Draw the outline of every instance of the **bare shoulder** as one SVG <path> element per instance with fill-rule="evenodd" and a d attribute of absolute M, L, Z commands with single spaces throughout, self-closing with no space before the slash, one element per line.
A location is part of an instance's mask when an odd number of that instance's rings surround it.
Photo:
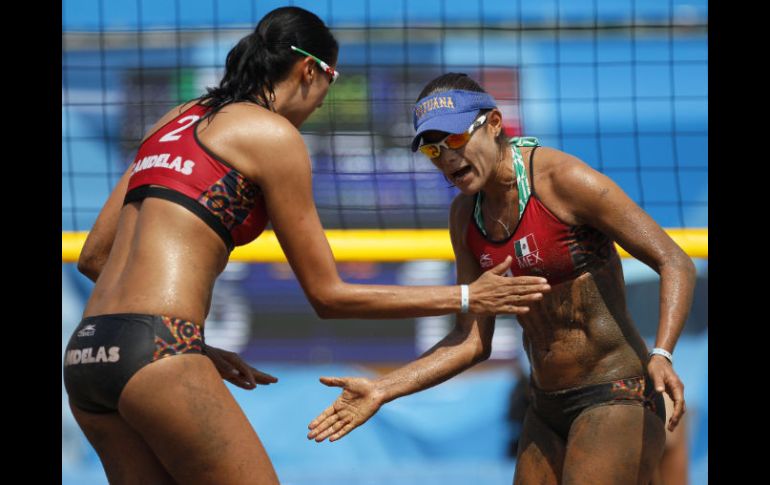
<path fill-rule="evenodd" d="M 454 223 L 465 219 L 471 217 L 473 211 L 474 201 L 474 196 L 460 193 L 452 200 L 450 208 L 450 222 Z"/>
<path fill-rule="evenodd" d="M 282 116 L 260 106 L 250 103 L 238 103 L 225 107 L 218 115 L 227 125 L 228 133 L 246 148 L 259 149 L 270 152 L 277 149 L 281 152 L 285 149 L 301 145 L 304 150 L 304 141 L 298 129 Z"/>
<path fill-rule="evenodd" d="M 450 207 L 450 213 L 449 222 L 450 234 L 454 243 L 460 243 L 464 246 L 465 236 L 465 232 L 467 228 L 467 224 L 471 221 L 474 205 L 474 196 L 459 193 L 453 200 Z"/>
<path fill-rule="evenodd" d="M 557 149 L 549 147 L 542 146 L 537 148 L 534 154 L 534 162 L 533 162 L 536 179 L 536 184 L 541 181 L 546 184 L 557 183 L 566 177 L 568 178 L 585 169 L 591 169 L 591 167 L 579 158 L 575 156 Z M 525 160 L 530 160 L 526 151 L 522 155 Z M 525 166 L 529 169 L 529 163 Z"/>
<path fill-rule="evenodd" d="M 260 106 L 250 103 L 234 103 L 223 108 L 214 116 L 210 123 L 203 123 L 198 130 L 198 137 L 216 153 L 237 168 L 245 176 L 258 184 L 268 172 L 275 173 L 298 168 L 302 170 L 309 169 L 309 157 L 305 143 L 299 131 L 284 117 Z"/>
<path fill-rule="evenodd" d="M 566 224 L 577 225 L 583 222 L 576 214 L 573 206 L 576 201 L 574 196 L 596 184 L 596 177 L 602 175 L 578 157 L 554 148 L 546 147 L 539 147 L 535 153 L 534 164 L 534 183 L 535 191 L 541 203 L 547 207 L 556 217 Z M 528 159 L 525 154 L 524 158 Z"/>
<path fill-rule="evenodd" d="M 302 136 L 298 129 L 282 116 L 258 106 L 252 105 L 246 108 L 253 110 L 241 116 L 237 129 L 239 136 L 239 146 L 252 162 L 246 175 L 259 182 L 267 176 L 276 177 L 290 177 L 294 175 L 305 175 L 310 173 L 311 167 L 308 149 Z M 269 167 L 269 172 L 264 169 Z"/>

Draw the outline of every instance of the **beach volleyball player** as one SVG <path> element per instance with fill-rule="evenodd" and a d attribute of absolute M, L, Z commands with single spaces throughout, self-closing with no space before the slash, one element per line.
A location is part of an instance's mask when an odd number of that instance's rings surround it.
<path fill-rule="evenodd" d="M 68 343 L 64 364 L 64 381 L 74 417 L 99 456 L 111 484 L 278 484 L 278 477 L 256 433 L 221 379 L 250 390 L 277 379 L 250 367 L 235 354 L 205 345 L 204 328 L 215 280 L 224 269 L 233 248 L 254 240 L 270 221 L 283 250 L 310 302 L 321 317 L 400 318 L 471 311 L 475 314 L 522 313 L 549 288 L 540 277 L 509 278 L 501 276 L 510 266 L 511 258 L 463 286 L 406 287 L 354 285 L 341 281 L 313 201 L 310 158 L 298 128 L 321 104 L 335 79 L 338 43 L 317 15 L 300 8 L 288 7 L 273 10 L 229 52 L 222 82 L 202 97 L 172 109 L 148 131 L 134 160 L 104 205 L 82 249 L 78 269 L 96 282 L 80 323 Z"/>
<path fill-rule="evenodd" d="M 553 289 L 517 319 L 523 327 L 523 342 L 531 364 L 530 398 L 520 438 L 514 484 L 648 484 L 664 449 L 666 415 L 661 392 L 665 392 L 673 399 L 673 412 L 668 418 L 668 429 L 675 429 L 685 411 L 684 386 L 674 370 L 672 354 L 690 310 L 695 282 L 695 264 L 649 215 L 636 205 L 613 181 L 570 154 L 540 145 L 537 139 L 528 137 L 506 139 L 497 102 L 465 74 L 449 73 L 430 81 L 415 103 L 413 150 L 422 152 L 461 192 L 451 204 L 449 227 L 456 260 L 458 284 L 470 282 L 508 257 L 513 257 L 512 274 L 543 276 Z M 375 379 L 322 377 L 323 384 L 344 388 L 340 397 L 310 424 L 310 440 L 338 439 L 369 419 L 385 402 L 437 385 L 490 356 L 495 317 L 470 314 L 458 314 L 454 330 L 415 362 Z M 628 314 L 623 274 L 615 242 L 660 274 L 660 316 L 655 347 L 649 350 Z"/>

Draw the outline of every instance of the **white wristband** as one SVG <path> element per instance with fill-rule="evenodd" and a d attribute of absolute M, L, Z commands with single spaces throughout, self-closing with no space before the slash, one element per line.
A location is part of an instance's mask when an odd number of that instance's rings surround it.
<path fill-rule="evenodd" d="M 460 313 L 468 313 L 469 309 L 469 286 L 464 284 L 461 287 L 461 308 Z"/>
<path fill-rule="evenodd" d="M 649 357 L 652 357 L 654 355 L 660 355 L 668 359 L 671 364 L 673 365 L 673 357 L 671 353 L 662 348 L 655 348 L 649 353 Z"/>

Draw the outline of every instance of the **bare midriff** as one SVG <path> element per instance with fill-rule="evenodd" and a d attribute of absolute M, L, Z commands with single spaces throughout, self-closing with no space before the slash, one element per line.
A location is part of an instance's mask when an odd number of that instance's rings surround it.
<path fill-rule="evenodd" d="M 225 268 L 229 254 L 223 240 L 202 220 L 183 206 L 159 198 L 147 198 L 142 201 L 128 204 L 122 207 L 115 240 L 108 259 L 87 302 L 83 317 L 121 313 L 134 313 L 169 316 L 186 320 L 202 326 L 209 311 L 215 279 Z"/>
<path fill-rule="evenodd" d="M 546 392 L 594 384 L 643 375 L 646 346 L 626 310 L 624 278 L 619 258 L 616 254 L 601 267 L 589 271 L 572 280 L 553 286 L 551 292 L 544 295 L 543 300 L 530 306 L 530 313 L 517 317 L 524 330 L 524 345 L 531 363 L 533 384 Z"/>

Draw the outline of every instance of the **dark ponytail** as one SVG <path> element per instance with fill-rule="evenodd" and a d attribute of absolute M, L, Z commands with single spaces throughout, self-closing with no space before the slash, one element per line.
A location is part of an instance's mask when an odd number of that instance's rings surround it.
<path fill-rule="evenodd" d="M 271 11 L 262 18 L 253 32 L 241 39 L 226 56 L 225 73 L 218 87 L 207 89 L 207 94 L 199 98 L 201 104 L 212 108 L 212 115 L 228 104 L 243 101 L 252 102 L 272 110 L 271 99 L 274 93 L 275 85 L 286 78 L 295 62 L 305 56 L 292 50 L 291 45 L 311 53 L 331 65 L 336 63 L 338 51 L 338 43 L 321 19 L 311 12 L 298 7 L 283 7 Z"/>
<path fill-rule="evenodd" d="M 430 81 L 423 89 L 416 101 L 428 96 L 441 92 L 452 90 L 465 90 L 467 91 L 487 93 L 477 82 L 464 73 L 446 73 Z M 508 148 L 510 140 L 502 129 L 495 139 L 501 151 Z"/>

